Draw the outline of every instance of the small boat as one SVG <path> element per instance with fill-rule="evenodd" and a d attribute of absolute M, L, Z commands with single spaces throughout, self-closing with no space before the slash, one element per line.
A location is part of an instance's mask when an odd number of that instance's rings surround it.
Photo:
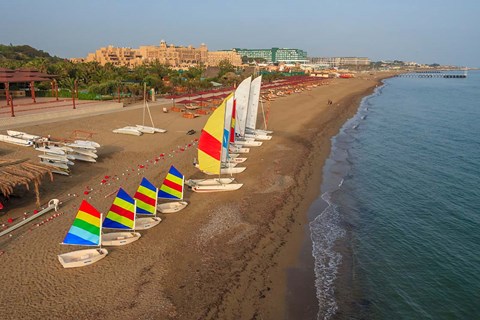
<path fill-rule="evenodd" d="M 235 179 L 230 177 L 226 178 L 222 178 L 202 179 L 189 179 L 184 183 L 191 187 L 198 186 L 218 185 L 221 184 L 228 184 L 232 183 Z"/>
<path fill-rule="evenodd" d="M 151 228 L 159 224 L 162 220 L 161 218 L 156 216 L 157 212 L 157 203 L 158 189 L 149 181 L 144 177 L 141 182 L 133 198 L 137 201 L 135 201 L 136 214 L 147 215 L 147 217 L 136 218 L 136 230 L 143 230 Z"/>
<path fill-rule="evenodd" d="M 134 128 L 139 131 L 143 133 L 154 134 L 156 132 L 154 128 L 146 126 L 135 125 L 137 126 L 133 127 Z"/>
<path fill-rule="evenodd" d="M 8 135 L 6 135 L 0 134 L 0 141 L 17 145 L 22 146 L 32 146 L 33 144 L 33 142 L 29 140 L 25 140 L 20 138 L 12 137 Z"/>
<path fill-rule="evenodd" d="M 64 239 L 62 244 L 70 245 L 89 246 L 99 246 L 99 248 L 74 251 L 58 255 L 58 259 L 64 268 L 72 268 L 90 265 L 102 259 L 107 256 L 108 250 L 101 248 L 102 241 L 101 228 L 102 215 L 99 211 L 86 201 L 83 200 L 77 213 L 74 221 L 70 229 Z"/>
<path fill-rule="evenodd" d="M 41 163 L 45 165 L 46 165 L 60 169 L 69 169 L 68 165 L 65 163 L 52 161 L 52 160 L 41 159 L 40 162 Z"/>
<path fill-rule="evenodd" d="M 72 155 L 74 156 L 78 154 L 94 158 L 98 158 L 98 156 L 96 153 L 96 149 L 95 151 L 88 149 L 79 148 L 75 148 L 70 152 L 67 154 Z"/>
<path fill-rule="evenodd" d="M 114 129 L 113 132 L 116 133 L 121 134 L 125 134 L 139 136 L 143 134 L 140 130 L 136 129 L 136 127 L 127 127 L 129 126 L 117 129 Z"/>
<path fill-rule="evenodd" d="M 42 138 L 39 136 L 30 134 L 18 131 L 11 130 L 7 130 L 7 135 L 13 137 L 25 140 L 29 140 L 33 141 Z"/>
<path fill-rule="evenodd" d="M 94 146 L 99 144 L 92 142 L 91 144 L 84 142 L 77 142 L 82 140 L 75 140 L 75 142 L 73 143 L 68 143 L 64 145 L 74 150 L 77 149 L 79 149 L 88 150 L 92 152 L 96 152 L 96 148 L 98 148 Z M 73 151 L 71 150 L 66 150 L 69 151 Z"/>
<path fill-rule="evenodd" d="M 184 175 L 180 172 L 172 165 L 169 170 L 158 192 L 158 199 L 179 200 L 165 203 L 157 204 L 157 210 L 162 213 L 172 213 L 177 212 L 185 208 L 189 203 L 185 201 L 180 201 L 183 199 L 184 187 Z"/>
<path fill-rule="evenodd" d="M 232 183 L 228 184 L 224 184 L 206 185 L 199 185 L 192 187 L 192 191 L 199 193 L 217 192 L 228 191 L 232 191 L 240 189 L 243 185 L 244 184 L 238 183 Z"/>
<path fill-rule="evenodd" d="M 77 160 L 82 161 L 95 163 L 96 161 L 97 160 L 93 157 L 82 154 L 76 153 L 69 153 L 69 155 L 74 157 L 76 161 Z"/>
<path fill-rule="evenodd" d="M 47 160 L 71 164 L 68 162 L 72 162 L 64 155 L 48 154 L 42 154 L 37 156 L 42 159 Z M 70 165 L 73 165 L 73 161 L 72 164 Z"/>
<path fill-rule="evenodd" d="M 262 145 L 262 143 L 261 141 L 247 140 L 235 140 L 234 146 L 237 147 L 257 147 Z M 237 152 L 239 151 L 234 151 Z"/>
<path fill-rule="evenodd" d="M 135 232 L 135 222 L 136 218 L 135 213 L 135 200 L 120 187 L 116 196 L 102 224 L 102 228 L 107 229 L 112 229 L 129 230 L 129 231 L 106 233 L 103 234 L 102 239 L 104 246 L 119 246 L 129 244 L 137 240 L 141 237 L 141 233 Z"/>
<path fill-rule="evenodd" d="M 260 134 L 254 133 L 255 134 L 246 133 L 245 136 L 247 138 L 251 138 L 255 140 L 260 140 L 267 141 L 272 139 L 272 136 L 269 136 L 264 134 Z"/>
<path fill-rule="evenodd" d="M 153 132 L 158 133 L 163 133 L 167 132 L 167 130 L 159 128 L 146 126 L 140 125 L 136 125 L 137 128 L 139 128 L 147 130 L 153 130 Z M 141 131 L 143 132 L 142 129 Z"/>
<path fill-rule="evenodd" d="M 89 140 L 75 140 L 74 143 L 76 145 L 82 146 L 84 148 L 100 148 L 100 144 L 97 143 L 97 142 Z"/>
<path fill-rule="evenodd" d="M 250 149 L 245 147 L 237 146 L 230 145 L 229 148 L 229 152 L 239 153 L 240 154 L 249 153 Z"/>
<path fill-rule="evenodd" d="M 66 153 L 61 147 L 51 146 L 45 146 L 41 147 L 36 147 L 35 150 L 46 153 L 53 154 L 61 155 L 65 155 Z"/>

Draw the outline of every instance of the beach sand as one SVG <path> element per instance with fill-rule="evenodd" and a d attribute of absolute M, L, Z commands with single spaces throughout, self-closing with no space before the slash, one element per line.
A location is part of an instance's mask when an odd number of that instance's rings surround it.
<path fill-rule="evenodd" d="M 153 229 L 141 231 L 142 239 L 125 247 L 108 247 L 109 255 L 101 261 L 85 268 L 63 269 L 56 256 L 78 248 L 60 245 L 83 198 L 102 212 L 107 213 L 119 186 L 132 195 L 143 176 L 159 186 L 172 164 L 189 178 L 204 177 L 191 165 L 197 154 L 197 139 L 207 117 L 184 119 L 176 112 L 162 113 L 162 106 L 152 106 L 151 111 L 156 127 L 167 129 L 167 133 L 136 137 L 111 133 L 113 128 L 142 123 L 142 108 L 127 107 L 118 112 L 69 120 L 25 126 L 16 129 L 33 134 L 67 138 L 75 129 L 95 132 L 93 139 L 102 145 L 97 164 L 76 162 L 71 177 L 54 176 L 54 181 L 44 180 L 40 189 L 43 204 L 53 197 L 61 200 L 60 215 L 37 227 L 30 223 L 8 236 L 0 238 L 1 266 L 0 317 L 4 319 L 296 319 L 303 309 L 292 307 L 306 301 L 313 315 L 316 309 L 314 292 L 305 290 L 302 295 L 291 293 L 296 288 L 287 285 L 287 270 L 295 270 L 301 261 L 299 253 L 306 240 L 307 209 L 319 194 L 322 167 L 330 152 L 330 141 L 345 121 L 355 113 L 361 98 L 371 92 L 387 74 L 382 73 L 351 79 L 334 79 L 328 85 L 277 99 L 270 104 L 269 129 L 274 130 L 273 139 L 263 143 L 262 147 L 252 148 L 245 163 L 247 170 L 236 177 L 244 185 L 239 191 L 210 194 L 197 194 L 187 190 L 184 197 L 191 205 L 177 214 L 161 215 L 163 222 Z M 34 191 L 24 191 L 19 198 L 12 199 L 7 205 L 13 209 L 0 216 L 0 223 L 5 223 L 10 216 L 18 222 L 26 212 L 30 215 L 35 207 Z M 1 159 L 37 158 L 37 152 L 32 149 L 2 144 L 0 153 Z M 37 223 L 52 216 L 53 212 L 38 219 Z M 197 131 L 193 136 L 185 134 L 190 128 Z"/>

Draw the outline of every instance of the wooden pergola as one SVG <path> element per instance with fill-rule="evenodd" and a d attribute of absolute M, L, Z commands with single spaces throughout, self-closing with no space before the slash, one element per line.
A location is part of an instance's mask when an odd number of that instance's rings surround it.
<path fill-rule="evenodd" d="M 0 160 L 0 193 L 5 198 L 9 198 L 10 195 L 14 193 L 15 188 L 21 185 L 25 186 L 27 190 L 30 190 L 30 184 L 33 182 L 37 205 L 40 205 L 40 197 L 39 186 L 43 177 L 48 174 L 50 176 L 50 180 L 53 181 L 53 175 L 50 168 L 48 166 L 37 163 L 30 162 L 29 159 L 13 160 Z"/>
<path fill-rule="evenodd" d="M 36 82 L 46 81 L 50 81 L 52 85 L 52 93 L 55 92 L 57 101 L 58 99 L 58 86 L 55 79 L 53 79 L 57 76 L 40 72 L 34 69 L 21 69 L 11 70 L 13 69 L 0 68 L 0 83 L 4 83 L 6 96 L 7 106 L 10 106 L 11 112 L 11 116 L 15 117 L 14 107 L 13 102 L 13 98 L 10 92 L 10 83 L 28 83 L 30 90 L 33 103 L 36 103 L 36 99 L 35 95 L 34 84 Z"/>

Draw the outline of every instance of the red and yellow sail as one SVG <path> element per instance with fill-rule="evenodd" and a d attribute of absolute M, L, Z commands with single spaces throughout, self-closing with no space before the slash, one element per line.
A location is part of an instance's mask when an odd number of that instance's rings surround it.
<path fill-rule="evenodd" d="M 213 112 L 207 121 L 203 129 L 199 139 L 198 152 L 198 165 L 200 170 L 206 172 L 214 174 L 220 174 L 221 161 L 222 145 L 224 134 L 225 111 L 226 101 L 232 97 L 233 93 L 224 99 L 220 106 Z"/>

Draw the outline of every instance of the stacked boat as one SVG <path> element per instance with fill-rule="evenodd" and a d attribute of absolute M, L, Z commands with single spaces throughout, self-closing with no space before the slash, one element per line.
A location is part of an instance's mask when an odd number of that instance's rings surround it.
<path fill-rule="evenodd" d="M 75 160 L 95 163 L 98 157 L 97 150 L 101 145 L 91 140 L 75 140 L 70 142 L 58 141 L 52 141 L 49 137 L 47 138 L 18 131 L 11 130 L 7 130 L 7 135 L 0 135 L 0 141 L 6 142 L 22 146 L 33 146 L 35 150 L 41 152 L 38 156 L 42 164 L 52 167 L 52 172 L 64 175 L 68 175 L 71 173 L 70 166 L 73 166 Z"/>

